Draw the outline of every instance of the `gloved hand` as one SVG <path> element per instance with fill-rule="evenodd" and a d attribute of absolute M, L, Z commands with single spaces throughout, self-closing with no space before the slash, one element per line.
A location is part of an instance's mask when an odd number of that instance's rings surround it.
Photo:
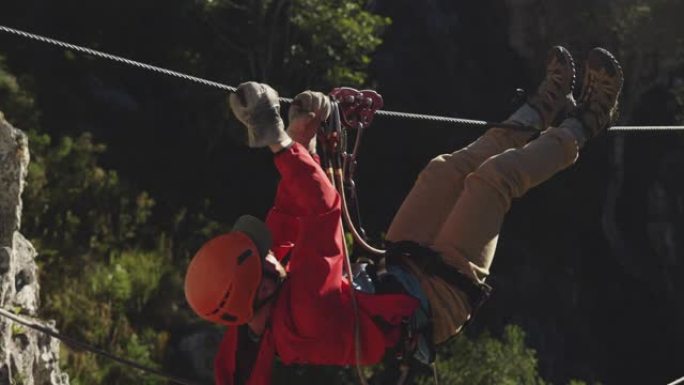
<path fill-rule="evenodd" d="M 280 116 L 280 104 L 277 92 L 268 85 L 254 82 L 247 82 L 239 85 L 237 91 L 229 96 L 229 104 L 236 117 L 247 127 L 248 139 L 248 145 L 253 148 L 277 145 L 284 147 L 290 144 L 291 140 L 285 132 L 283 120 Z"/>
<path fill-rule="evenodd" d="M 292 139 L 297 142 L 308 148 L 311 153 L 315 153 L 316 149 L 315 137 L 320 124 L 330 116 L 331 108 L 330 101 L 328 97 L 321 92 L 306 91 L 297 95 L 294 100 L 289 109 L 289 125 L 286 131 Z"/>

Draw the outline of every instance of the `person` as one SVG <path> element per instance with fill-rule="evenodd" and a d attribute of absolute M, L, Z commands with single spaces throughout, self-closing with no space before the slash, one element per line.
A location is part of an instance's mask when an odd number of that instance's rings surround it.
<path fill-rule="evenodd" d="M 623 81 L 621 66 L 609 51 L 596 47 L 587 56 L 581 92 L 576 101 L 573 96 L 575 70 L 573 58 L 564 47 L 553 47 L 548 57 L 545 77 L 534 95 L 499 128 L 491 128 L 468 147 L 433 158 L 420 174 L 387 230 L 388 249 L 385 272 L 375 275 L 375 292 L 357 291 L 358 320 L 355 313 L 348 280 L 343 274 L 344 261 L 340 198 L 318 163 L 314 142 L 317 129 L 330 113 L 330 101 L 322 94 L 308 91 L 296 96 L 289 112 L 290 122 L 286 131 L 280 115 L 277 93 L 267 85 L 252 82 L 242 83 L 228 101 L 235 115 L 246 126 L 250 147 L 270 147 L 280 178 L 273 207 L 264 222 L 249 216 L 239 218 L 231 232 L 208 241 L 193 258 L 186 273 L 185 292 L 190 306 L 202 318 L 228 326 L 214 361 L 216 385 L 268 385 L 275 356 L 286 364 L 352 365 L 357 362 L 357 348 L 360 354 L 359 365 L 381 362 L 386 350 L 405 344 L 408 323 L 421 338 L 410 352 L 426 362 L 434 359 L 432 345 L 442 343 L 460 332 L 489 291 L 486 285 L 502 221 L 513 200 L 577 161 L 580 148 L 607 128 L 615 114 Z M 354 336 L 355 321 L 359 324 L 361 344 L 357 347 Z M 533 129 L 511 129 L 517 126 Z"/>

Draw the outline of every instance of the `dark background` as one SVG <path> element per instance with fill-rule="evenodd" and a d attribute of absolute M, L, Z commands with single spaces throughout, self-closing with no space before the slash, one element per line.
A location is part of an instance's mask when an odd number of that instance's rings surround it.
<path fill-rule="evenodd" d="M 496 290 L 469 332 L 500 331 L 508 323 L 520 324 L 527 333 L 528 344 L 538 352 L 540 372 L 548 380 L 562 384 L 573 378 L 612 384 L 664 384 L 684 375 L 684 286 L 681 279 L 684 268 L 684 155 L 680 133 L 610 133 L 597 138 L 584 150 L 577 164 L 515 202 L 503 227 L 490 282 Z M 626 78 L 621 124 L 681 124 L 682 56 L 682 29 L 673 21 L 683 2 L 521 1 L 382 0 L 371 2 L 369 9 L 392 20 L 371 60 L 367 85 L 383 94 L 386 109 L 497 121 L 505 118 L 512 110 L 513 91 L 519 87 L 532 91 L 541 78 L 546 50 L 555 43 L 569 47 L 579 64 L 590 48 L 599 45 L 611 50 L 623 62 Z M 251 151 L 240 144 L 238 126 L 227 114 L 223 92 L 106 61 L 86 57 L 1 34 L 0 51 L 10 69 L 34 91 L 43 131 L 55 136 L 92 132 L 96 141 L 108 144 L 100 162 L 155 198 L 155 219 L 168 224 L 179 207 L 202 212 L 218 223 L 229 224 L 244 212 L 262 216 L 268 210 L 277 178 L 267 151 Z M 250 75 L 240 69 L 246 58 L 224 53 L 210 28 L 196 20 L 196 4 L 190 1 L 90 2 L 74 0 L 59 1 L 7 1 L 0 5 L 0 23 L 235 85 Z M 365 229 L 375 240 L 381 236 L 420 169 L 435 155 L 459 149 L 482 132 L 472 128 L 378 117 L 364 139 L 357 180 Z M 320 82 L 286 82 L 288 72 L 273 71 L 269 77 L 252 79 L 273 83 L 286 97 Z M 622 13 L 642 3 L 653 6 L 653 16 L 626 29 Z M 200 64 L 182 58 L 185 50 L 199 51 Z M 307 71 L 302 65 L 289 71 Z"/>

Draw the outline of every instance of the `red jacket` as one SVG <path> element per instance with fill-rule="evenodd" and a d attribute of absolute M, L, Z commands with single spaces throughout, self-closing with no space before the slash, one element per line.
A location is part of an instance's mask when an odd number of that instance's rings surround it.
<path fill-rule="evenodd" d="M 274 205 L 266 220 L 274 240 L 274 253 L 281 259 L 291 247 L 291 259 L 287 266 L 288 278 L 283 285 L 271 313 L 271 321 L 261 340 L 256 360 L 246 385 L 270 385 L 273 360 L 276 353 L 284 364 L 350 365 L 355 363 L 354 334 L 354 316 L 348 282 L 342 275 L 344 262 L 340 215 L 341 211 L 340 198 L 321 168 L 304 147 L 296 144 L 273 157 L 281 176 Z M 418 300 L 406 295 L 372 295 L 356 292 L 360 313 L 362 364 L 373 364 L 380 361 L 387 347 L 393 346 L 398 342 L 400 319 L 410 316 L 418 305 Z M 214 367 L 216 385 L 234 385 L 236 362 L 240 358 L 237 327 L 229 327 L 225 334 L 215 358 Z"/>

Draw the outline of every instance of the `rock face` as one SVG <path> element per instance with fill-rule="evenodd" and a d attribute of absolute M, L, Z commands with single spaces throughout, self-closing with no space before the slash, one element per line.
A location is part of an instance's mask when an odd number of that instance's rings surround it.
<path fill-rule="evenodd" d="M 21 197 L 29 162 L 28 141 L 25 134 L 11 126 L 0 112 L 0 307 L 17 313 L 38 323 L 53 327 L 50 323 L 35 319 L 39 302 L 39 285 L 36 278 L 35 248 L 19 232 L 21 221 L 22 204 Z M 0 384 L 43 385 L 65 385 L 69 383 L 68 376 L 59 370 L 59 341 L 0 317 Z"/>

